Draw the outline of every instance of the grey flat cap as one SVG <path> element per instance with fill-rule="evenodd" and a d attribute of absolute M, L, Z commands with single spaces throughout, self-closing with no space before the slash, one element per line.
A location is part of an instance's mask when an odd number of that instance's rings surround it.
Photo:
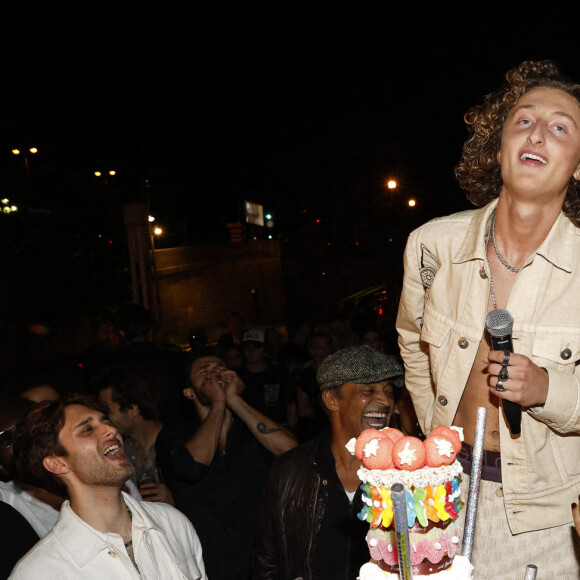
<path fill-rule="evenodd" d="M 317 371 L 317 378 L 321 391 L 326 389 L 340 386 L 347 383 L 368 384 L 391 380 L 396 388 L 403 385 L 404 370 L 394 357 L 382 353 L 367 345 L 361 345 L 342 349 L 326 357 Z"/>

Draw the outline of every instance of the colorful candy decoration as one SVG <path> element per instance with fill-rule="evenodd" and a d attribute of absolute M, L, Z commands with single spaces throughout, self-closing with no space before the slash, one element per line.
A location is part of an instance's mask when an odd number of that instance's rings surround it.
<path fill-rule="evenodd" d="M 354 454 L 363 464 L 368 469 L 389 469 L 393 467 L 397 469 L 411 471 L 420 469 L 426 465 L 430 467 L 438 467 L 444 465 L 450 465 L 454 462 L 462 444 L 460 430 L 444 426 L 438 426 L 431 431 L 424 441 L 414 437 L 405 436 L 401 431 L 392 428 L 363 430 L 357 439 L 349 441 L 349 450 L 354 449 Z"/>
<path fill-rule="evenodd" d="M 400 431 L 392 428 L 364 430 L 357 439 L 349 442 L 349 448 L 367 469 L 393 473 L 405 478 L 405 492 L 407 511 L 407 522 L 410 529 L 417 520 L 422 527 L 427 527 L 429 521 L 438 522 L 456 519 L 464 506 L 460 498 L 459 481 L 460 472 L 452 465 L 461 447 L 461 434 L 459 429 L 442 426 L 434 428 L 424 442 L 414 437 L 407 437 Z M 373 485 L 366 483 L 362 485 L 364 506 L 357 517 L 370 524 L 371 528 L 388 528 L 392 523 L 394 513 L 389 484 L 385 483 Z M 426 466 L 437 471 L 429 471 L 429 477 L 422 468 Z M 439 471 L 439 484 L 433 476 Z"/>
<path fill-rule="evenodd" d="M 425 446 L 421 440 L 415 437 L 408 436 L 400 439 L 394 444 L 393 448 L 392 457 L 394 466 L 398 469 L 412 471 L 422 468 L 425 464 L 426 450 Z"/>
<path fill-rule="evenodd" d="M 406 435 L 399 430 L 394 428 L 386 427 L 382 429 L 381 428 L 381 433 L 388 437 L 390 439 L 395 443 L 400 439 L 404 437 Z"/>
<path fill-rule="evenodd" d="M 430 432 L 429 437 L 433 436 L 437 436 L 445 438 L 450 440 L 456 453 L 459 453 L 462 447 L 462 443 L 463 429 L 456 427 L 448 427 L 444 425 L 441 425 L 436 427 Z"/>
<path fill-rule="evenodd" d="M 356 440 L 354 454 L 359 461 L 363 461 L 364 454 L 365 448 L 372 440 L 383 438 L 389 438 L 384 430 L 373 429 L 369 428 L 362 431 Z"/>
<path fill-rule="evenodd" d="M 414 510 L 418 521 L 422 527 L 427 527 L 428 523 L 427 518 L 427 512 L 425 503 L 426 497 L 426 493 L 425 489 L 419 487 L 414 490 L 413 498 L 414 506 Z"/>
<path fill-rule="evenodd" d="M 393 468 L 393 441 L 385 437 L 382 438 L 372 439 L 366 444 L 363 454 L 362 462 L 369 469 L 376 469 L 383 470 Z"/>
<path fill-rule="evenodd" d="M 427 527 L 429 520 L 436 523 L 441 521 L 454 520 L 462 509 L 464 505 L 459 496 L 459 478 L 455 477 L 453 481 L 436 486 L 417 487 L 412 489 L 405 489 L 408 525 L 410 529 L 417 520 L 422 527 Z M 368 523 L 374 528 L 381 526 L 386 529 L 392 524 L 394 512 L 390 489 L 383 487 L 379 488 L 368 484 L 361 485 L 364 507 L 358 515 L 359 519 Z"/>

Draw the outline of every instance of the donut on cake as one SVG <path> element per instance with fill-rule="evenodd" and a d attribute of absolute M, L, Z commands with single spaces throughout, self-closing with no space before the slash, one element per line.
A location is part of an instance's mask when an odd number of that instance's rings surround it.
<path fill-rule="evenodd" d="M 399 576 L 397 541 L 394 524 L 394 511 L 390 488 L 397 482 L 405 487 L 406 510 L 413 580 L 470 580 L 472 567 L 467 558 L 460 555 L 461 540 L 463 532 L 458 517 L 464 506 L 459 487 L 462 468 L 456 457 L 461 448 L 462 430 L 454 427 L 441 426 L 434 429 L 424 441 L 414 437 L 405 436 L 402 432 L 392 428 L 364 430 L 357 439 L 350 440 L 347 447 L 362 463 L 359 473 L 365 506 L 357 517 L 370 524 L 366 539 L 372 560 L 360 569 L 360 580 L 397 580 Z"/>

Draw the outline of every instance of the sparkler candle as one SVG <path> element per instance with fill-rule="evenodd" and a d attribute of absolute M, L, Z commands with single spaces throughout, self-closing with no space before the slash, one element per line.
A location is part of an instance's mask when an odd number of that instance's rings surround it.
<path fill-rule="evenodd" d="M 475 528 L 478 501 L 480 485 L 483 454 L 483 444 L 485 435 L 485 431 L 487 411 L 486 407 L 478 407 L 476 417 L 475 438 L 473 448 L 473 456 L 468 495 L 464 533 L 462 555 L 466 557 L 470 560 L 472 552 Z"/>
<path fill-rule="evenodd" d="M 395 527 L 400 574 L 400 580 L 412 580 L 413 576 L 411 564 L 410 546 L 409 539 L 407 519 L 407 509 L 406 504 L 405 489 L 403 485 L 399 483 L 395 483 L 391 488 L 392 501 L 393 501 Z"/>
<path fill-rule="evenodd" d="M 524 580 L 536 580 L 537 568 L 535 565 L 528 565 L 526 568 L 525 577 L 524 575 Z"/>

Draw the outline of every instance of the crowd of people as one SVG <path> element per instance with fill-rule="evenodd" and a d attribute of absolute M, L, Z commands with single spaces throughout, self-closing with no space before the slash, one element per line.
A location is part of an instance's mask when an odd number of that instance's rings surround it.
<path fill-rule="evenodd" d="M 439 425 L 463 426 L 465 439 L 459 458 L 464 467 L 463 488 L 468 488 L 479 407 L 488 409 L 473 561 L 476 579 L 521 578 L 527 564 L 536 564 L 544 577 L 579 578 L 580 517 L 580 325 L 575 315 L 580 276 L 580 86 L 563 78 L 551 62 L 527 62 L 508 72 L 505 84 L 465 115 L 470 134 L 455 174 L 477 209 L 430 221 L 411 233 L 404 256 L 405 271 L 396 322 L 385 329 L 368 312 L 363 321 L 342 315 L 297 326 L 285 335 L 275 328 L 248 327 L 239 313 L 230 313 L 227 333 L 209 344 L 203 328 L 192 329 L 186 348 L 156 344 L 151 340 L 152 318 L 146 310 L 135 304 L 120 307 L 113 326 L 117 344 L 99 344 L 85 352 L 83 384 L 60 388 L 46 379 L 5 381 L 0 408 L 0 511 L 5 535 L 0 543 L 0 576 L 14 578 L 207 578 L 228 580 L 318 578 L 353 580 L 369 555 L 364 538 L 367 527 L 355 517 L 361 506 L 358 463 L 344 445 L 366 428 L 397 427 L 407 435 L 421 438 Z M 514 325 L 505 331 L 514 344 L 498 350 L 489 339 L 488 312 L 507 311 Z M 509 404 L 518 410 L 518 429 L 506 418 Z"/>
<path fill-rule="evenodd" d="M 61 416 L 55 428 L 66 428 L 70 408 L 99 426 L 105 440 L 124 447 L 102 460 L 107 469 L 113 456 L 116 467 L 124 464 L 106 505 L 123 500 L 136 518 L 137 512 L 146 520 L 152 514 L 142 514 L 131 500 L 170 505 L 188 519 L 194 531 L 186 527 L 182 533 L 196 538 L 195 556 L 200 577 L 242 579 L 263 575 L 257 563 L 266 561 L 257 548 L 258 523 L 264 520 L 260 513 L 268 475 L 275 459 L 301 444 L 322 445 L 327 457 L 333 431 L 333 414 L 327 408 L 317 375 L 326 360 L 351 348 L 368 350 L 380 358 L 365 358 L 366 366 L 378 362 L 388 366 L 389 390 L 384 425 L 408 425 L 415 435 L 421 436 L 411 406 L 396 406 L 405 388 L 399 356 L 383 353 L 393 347 L 382 339 L 379 321 L 366 311 L 359 325 L 343 314 L 319 323 L 302 323 L 289 335 L 287 329 L 248 328 L 240 313 L 230 313 L 227 323 L 230 331 L 210 343 L 201 328 L 191 332 L 188 346 L 158 345 L 152 341 L 153 318 L 145 308 L 131 303 L 120 308 L 111 322 L 110 343 L 91 346 L 84 355 L 82 382 L 65 386 L 45 374 L 17 373 L 17 381 L 6 380 L 0 406 L 0 500 L 3 510 L 9 510 L 16 532 L 1 550 L 1 572 L 5 578 L 24 554 L 54 529 L 64 506 L 73 513 L 86 502 L 104 502 L 98 491 L 103 485 L 99 469 L 82 481 L 83 496 L 74 491 L 72 480 L 46 473 L 45 464 L 35 471 L 26 460 L 33 444 L 24 442 L 24 435 L 42 412 Z M 141 567 L 134 539 L 124 564 Z M 358 410 L 357 426 L 342 437 L 340 445 L 363 429 L 364 419 Z M 352 561 L 361 564 L 363 535 L 355 545 L 360 556 Z M 354 495 L 356 470 L 351 460 L 350 477 Z M 129 537 L 126 527 L 121 530 L 112 528 L 105 531 Z M 117 566 L 125 554 L 100 539 L 118 555 Z M 90 515 L 84 521 L 102 532 Z M 30 573 L 24 564 L 14 577 Z M 347 516 L 351 515 L 353 503 L 348 503 Z M 74 484 L 79 484 L 80 474 L 75 474 Z M 87 481 L 96 489 L 87 491 Z"/>

